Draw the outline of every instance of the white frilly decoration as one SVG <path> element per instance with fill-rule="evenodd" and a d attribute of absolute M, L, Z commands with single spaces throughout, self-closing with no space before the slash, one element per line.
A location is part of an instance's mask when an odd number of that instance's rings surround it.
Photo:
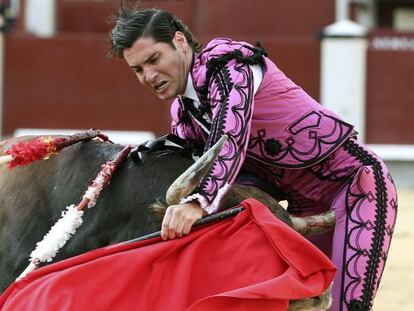
<path fill-rule="evenodd" d="M 82 210 L 78 210 L 76 206 L 73 204 L 65 208 L 68 210 L 63 212 L 61 217 L 53 226 L 48 233 L 44 236 L 43 240 L 37 243 L 37 246 L 30 255 L 30 264 L 17 279 L 18 280 L 24 277 L 28 273 L 34 271 L 40 262 L 50 262 L 56 255 L 61 247 L 63 247 L 66 243 L 76 232 L 83 222 L 82 217 L 84 212 Z"/>
<path fill-rule="evenodd" d="M 198 201 L 202 209 L 204 209 L 206 212 L 210 205 L 209 204 L 209 203 L 205 197 L 197 193 L 195 193 L 191 195 L 181 199 L 179 204 L 183 204 L 196 200 Z"/>
<path fill-rule="evenodd" d="M 185 198 L 181 199 L 180 204 L 182 204 L 196 200 L 199 202 L 201 207 L 209 214 L 211 214 L 217 211 L 222 198 L 227 192 L 229 189 L 230 185 L 227 183 L 225 183 L 224 186 L 219 189 L 217 193 L 216 197 L 212 203 L 210 205 L 207 200 L 204 196 L 203 196 L 197 193 L 191 195 Z"/>
<path fill-rule="evenodd" d="M 66 244 L 66 243 L 81 225 L 83 222 L 82 218 L 84 211 L 78 210 L 74 204 L 71 205 L 66 207 L 67 211 L 63 211 L 61 217 L 44 237 L 43 240 L 37 243 L 37 247 L 35 249 L 30 255 L 31 256 L 30 261 L 38 259 L 42 262 L 50 262 L 56 255 L 60 248 Z"/>

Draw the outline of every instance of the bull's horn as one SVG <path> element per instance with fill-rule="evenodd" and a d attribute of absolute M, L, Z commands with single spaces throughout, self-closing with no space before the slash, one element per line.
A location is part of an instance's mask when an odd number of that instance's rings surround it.
<path fill-rule="evenodd" d="M 320 234 L 331 231 L 335 226 L 336 218 L 334 209 L 329 211 L 318 215 L 307 216 L 305 217 L 300 217 L 290 216 L 293 224 L 293 228 L 302 235 L 307 236 L 319 235 Z"/>
<path fill-rule="evenodd" d="M 227 141 L 228 137 L 227 135 L 223 135 L 217 143 L 205 153 L 191 166 L 182 174 L 174 181 L 167 191 L 166 198 L 168 205 L 179 204 L 181 199 L 189 195 L 198 185 L 203 177 L 208 171 L 211 167 L 218 155 L 225 142 Z"/>

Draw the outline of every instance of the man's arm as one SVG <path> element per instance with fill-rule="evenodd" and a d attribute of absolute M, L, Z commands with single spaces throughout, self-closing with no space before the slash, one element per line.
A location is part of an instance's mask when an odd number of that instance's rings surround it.
<path fill-rule="evenodd" d="M 253 75 L 249 65 L 237 63 L 233 61 L 221 70 L 213 79 L 210 87 L 211 99 L 216 101 L 211 103 L 213 118 L 211 130 L 205 149 L 206 151 L 217 142 L 226 133 L 229 138 L 220 152 L 218 157 L 210 170 L 200 183 L 196 190 L 180 204 L 169 207 L 164 218 L 162 228 L 162 235 L 163 239 L 180 237 L 189 233 L 194 222 L 202 217 L 204 213 L 212 213 L 217 211 L 221 199 L 226 192 L 229 186 L 235 179 L 244 160 L 248 144 L 253 107 Z M 190 133 L 195 139 L 195 133 L 178 120 L 175 123 L 175 134 L 186 139 Z"/>
<path fill-rule="evenodd" d="M 183 200 L 182 203 L 197 200 L 202 208 L 209 214 L 217 211 L 221 199 L 235 179 L 244 160 L 248 145 L 253 111 L 254 99 L 253 101 L 254 91 L 253 74 L 249 65 L 240 63 L 233 60 L 221 69 L 213 78 L 210 86 L 209 97 L 212 113 L 212 123 L 208 139 L 205 148 L 206 151 L 212 146 L 225 134 L 229 137 L 219 154 L 211 169 L 201 181 L 193 194 Z"/>

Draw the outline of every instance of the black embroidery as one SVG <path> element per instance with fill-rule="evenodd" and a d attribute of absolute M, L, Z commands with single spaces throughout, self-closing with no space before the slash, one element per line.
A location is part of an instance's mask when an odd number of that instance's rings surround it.
<path fill-rule="evenodd" d="M 266 141 L 265 146 L 265 152 L 271 156 L 275 156 L 280 153 L 282 147 L 281 143 L 277 140 L 273 139 L 270 139 Z"/>
<path fill-rule="evenodd" d="M 221 71 L 228 62 L 235 59 L 237 63 L 252 65 L 260 64 L 264 69 L 266 66 L 264 58 L 267 54 L 263 47 L 259 44 L 257 47 L 246 45 L 242 46 L 247 48 L 253 53 L 248 56 L 244 56 L 240 50 L 235 50 L 216 58 L 209 59 L 206 65 L 207 68 L 205 81 L 203 85 L 195 88 L 198 93 L 200 97 L 200 101 L 207 101 L 209 87 L 211 78 Z M 206 52 L 211 51 L 211 49 L 203 51 Z"/>
<path fill-rule="evenodd" d="M 218 76 L 215 82 L 217 83 L 217 87 L 220 95 L 219 98 L 219 102 L 215 101 L 214 105 L 215 104 L 220 103 L 226 102 L 225 101 L 228 97 L 232 88 L 233 88 L 234 84 L 231 79 L 230 74 L 230 73 L 227 67 L 224 67 L 218 72 Z"/>
<path fill-rule="evenodd" d="M 213 83 L 216 83 L 217 90 L 216 99 L 210 99 L 212 110 L 218 111 L 211 126 L 211 131 L 206 146 L 206 150 L 212 146 L 223 134 L 227 134 L 229 138 L 227 144 L 229 149 L 227 155 L 221 155 L 215 162 L 212 168 L 195 191 L 205 197 L 214 199 L 218 190 L 226 182 L 235 178 L 237 174 L 240 165 L 241 157 L 239 150 L 239 146 L 244 146 L 248 139 L 246 122 L 251 121 L 252 111 L 253 89 L 253 75 L 249 67 L 242 63 L 236 63 L 233 68 L 242 77 L 236 82 L 232 81 L 229 70 L 226 66 L 221 69 L 214 78 Z M 234 128 L 227 128 L 227 117 L 230 113 L 235 120 Z M 235 102 L 230 103 L 230 92 L 236 93 L 238 98 Z M 219 105 L 219 109 L 217 110 L 217 105 Z"/>
<path fill-rule="evenodd" d="M 386 187 L 386 179 L 380 161 L 350 139 L 344 145 L 344 150 L 357 159 L 364 165 L 366 170 L 372 170 L 374 176 L 376 195 L 369 193 L 351 193 L 349 185 L 346 196 L 354 202 L 351 207 L 347 201 L 346 233 L 344 249 L 341 288 L 341 297 L 340 301 L 345 303 L 349 310 L 370 310 L 373 303 L 373 299 L 380 261 L 385 258 L 383 253 L 385 234 L 392 234 L 393 228 L 386 227 L 388 194 Z M 350 232 L 349 227 L 351 223 L 355 226 L 353 230 L 373 230 L 370 252 L 354 247 L 351 243 L 349 236 Z M 369 221 L 365 222 L 358 218 L 354 218 L 350 215 L 352 210 L 358 210 L 360 200 L 364 200 L 375 201 L 375 220 L 373 224 Z M 359 275 L 354 269 L 351 261 L 355 260 L 356 256 L 368 257 L 368 261 L 366 270 L 363 276 Z M 352 300 L 348 303 L 345 298 L 355 285 L 363 283 L 362 296 L 357 300 Z M 355 254 L 347 260 L 346 249 L 352 250 Z M 351 280 L 345 288 L 345 275 L 351 279 Z M 342 302 L 340 310 L 344 310 Z M 358 189 L 363 189 L 363 187 L 358 185 Z M 354 245 L 359 245 L 357 240 Z"/>
<path fill-rule="evenodd" d="M 339 168 L 333 168 L 332 162 L 336 160 L 336 153 L 334 152 L 328 157 L 324 160 L 306 169 L 310 171 L 318 178 L 323 181 L 327 180 L 337 182 L 346 182 L 349 178 L 359 167 L 352 164 Z"/>
<path fill-rule="evenodd" d="M 301 117 L 290 125 L 288 128 L 289 133 L 296 135 L 308 129 L 315 129 L 320 127 L 320 124 L 322 116 L 319 112 L 315 111 L 306 114 Z"/>
<path fill-rule="evenodd" d="M 350 302 L 348 310 L 351 311 L 369 311 L 369 308 L 365 307 L 362 302 L 355 299 L 354 299 Z"/>
<path fill-rule="evenodd" d="M 282 168 L 304 168 L 312 166 L 327 157 L 345 141 L 352 132 L 352 126 L 342 120 L 326 114 L 321 111 L 312 111 L 302 116 L 288 127 L 288 131 L 291 135 L 283 141 L 278 140 L 282 146 L 276 154 L 271 156 L 266 151 L 267 134 L 265 129 L 258 130 L 256 138 L 253 133 L 249 142 L 248 155 L 250 157 L 255 158 L 270 165 Z M 318 130 L 323 119 L 326 119 L 326 123 L 331 127 L 329 133 L 320 133 Z M 304 145 L 296 142 L 296 138 L 299 141 L 307 140 L 307 144 Z M 260 150 L 260 156 L 256 153 Z"/>

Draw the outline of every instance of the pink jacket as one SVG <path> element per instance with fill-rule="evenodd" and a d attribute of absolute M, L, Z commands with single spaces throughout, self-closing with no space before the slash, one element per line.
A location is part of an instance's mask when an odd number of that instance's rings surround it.
<path fill-rule="evenodd" d="M 343 143 L 352 133 L 353 127 L 315 101 L 303 90 L 286 77 L 266 55 L 263 49 L 244 42 L 238 42 L 223 38 L 219 38 L 211 41 L 201 53 L 195 55 L 191 73 L 194 88 L 201 103 L 197 108 L 178 97 L 171 106 L 173 133 L 183 138 L 203 143 L 207 151 L 225 133 L 230 137 L 212 168 L 202 181 L 192 196 L 186 198 L 183 202 L 197 199 L 205 210 L 210 213 L 216 211 L 221 198 L 229 186 L 235 179 L 246 156 L 262 163 L 285 169 L 298 169 L 311 166 L 327 157 Z M 253 75 L 250 65 L 259 64 L 263 70 L 262 82 L 253 97 Z"/>

